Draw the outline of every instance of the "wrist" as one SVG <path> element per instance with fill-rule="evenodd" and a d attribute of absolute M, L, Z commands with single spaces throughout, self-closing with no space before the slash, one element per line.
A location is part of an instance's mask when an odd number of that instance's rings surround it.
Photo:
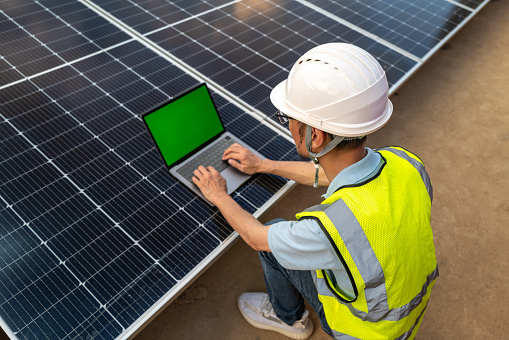
<path fill-rule="evenodd" d="M 232 199 L 230 195 L 227 194 L 229 193 L 223 192 L 217 194 L 211 199 L 211 203 L 213 203 L 217 208 L 223 202 L 229 200 L 227 199 Z"/>
<path fill-rule="evenodd" d="M 274 161 L 273 161 L 269 159 L 263 159 L 260 164 L 257 170 L 258 173 L 266 173 L 270 174 L 274 168 Z"/>

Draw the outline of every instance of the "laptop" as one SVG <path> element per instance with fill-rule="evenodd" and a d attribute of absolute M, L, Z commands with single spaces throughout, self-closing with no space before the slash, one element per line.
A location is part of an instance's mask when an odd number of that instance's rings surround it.
<path fill-rule="evenodd" d="M 265 158 L 234 135 L 226 131 L 218 113 L 206 84 L 202 83 L 144 114 L 142 118 L 153 141 L 168 171 L 185 186 L 202 198 L 210 205 L 212 205 L 203 195 L 199 189 L 193 182 L 194 171 L 201 165 L 206 167 L 212 166 L 226 179 L 228 195 L 232 193 L 251 177 L 239 171 L 222 160 L 222 155 L 227 148 L 235 143 L 239 143 L 250 150 L 261 158 Z"/>

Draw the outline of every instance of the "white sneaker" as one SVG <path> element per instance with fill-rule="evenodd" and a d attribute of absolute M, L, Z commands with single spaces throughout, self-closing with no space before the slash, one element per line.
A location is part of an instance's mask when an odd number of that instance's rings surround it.
<path fill-rule="evenodd" d="M 269 300 L 268 294 L 264 293 L 242 293 L 238 299 L 238 306 L 242 314 L 248 323 L 257 328 L 275 331 L 293 339 L 297 339 L 301 340 L 309 338 L 313 331 L 313 323 L 308 317 L 309 313 L 306 309 L 300 320 L 295 321 L 291 327 L 277 317 Z"/>

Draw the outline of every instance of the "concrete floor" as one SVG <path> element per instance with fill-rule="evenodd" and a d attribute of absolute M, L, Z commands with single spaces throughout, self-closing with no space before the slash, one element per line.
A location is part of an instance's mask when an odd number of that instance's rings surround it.
<path fill-rule="evenodd" d="M 418 335 L 417 339 L 508 339 L 509 324 L 509 227 L 509 180 L 505 170 L 509 167 L 509 157 L 505 152 L 509 147 L 509 30 L 509 3 L 505 1 L 492 1 L 440 51 L 391 97 L 395 107 L 394 117 L 382 130 L 369 137 L 369 146 L 374 148 L 389 145 L 400 145 L 416 153 L 424 160 L 434 186 L 432 221 L 440 273 L 429 303 L 428 309 Z M 136 336 L 135 340 L 168 339 L 243 339 L 286 339 L 276 333 L 254 329 L 244 321 L 236 307 L 237 296 L 244 291 L 264 291 L 263 277 L 256 253 L 240 240 L 229 250 L 176 300 Z M 319 202 L 323 190 L 298 186 L 260 219 L 264 222 L 276 217 L 293 218 L 294 213 Z M 321 329 L 317 318 L 313 311 L 312 316 L 315 326 L 311 340 L 329 339 Z M 0 334 L 0 339 L 6 339 L 5 334 Z"/>

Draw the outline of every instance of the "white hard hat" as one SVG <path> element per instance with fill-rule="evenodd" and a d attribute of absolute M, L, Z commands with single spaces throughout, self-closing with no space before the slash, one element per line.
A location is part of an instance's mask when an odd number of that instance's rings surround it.
<path fill-rule="evenodd" d="M 306 124 L 335 135 L 350 137 L 364 136 L 375 131 L 383 126 L 389 119 L 392 113 L 393 107 L 391 102 L 388 98 L 388 86 L 384 70 L 373 56 L 362 49 L 351 44 L 339 43 L 330 43 L 315 47 L 304 54 L 293 66 L 286 80 L 277 85 L 271 92 L 270 98 L 274 106 L 283 113 Z"/>

